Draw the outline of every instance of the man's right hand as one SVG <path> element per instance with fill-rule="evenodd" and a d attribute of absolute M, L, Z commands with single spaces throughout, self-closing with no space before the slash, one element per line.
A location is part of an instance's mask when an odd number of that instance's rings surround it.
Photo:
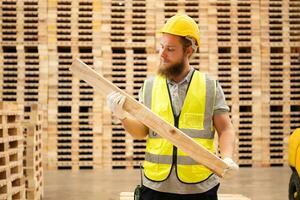
<path fill-rule="evenodd" d="M 239 166 L 232 160 L 233 159 L 229 157 L 225 157 L 223 160 L 228 166 L 228 168 L 225 174 L 225 178 L 230 178 L 236 174 L 239 169 Z"/>
<path fill-rule="evenodd" d="M 108 94 L 106 98 L 107 104 L 114 116 L 115 116 L 120 120 L 126 119 L 125 112 L 123 109 L 123 105 L 127 97 L 118 92 L 110 92 L 112 93 Z"/>

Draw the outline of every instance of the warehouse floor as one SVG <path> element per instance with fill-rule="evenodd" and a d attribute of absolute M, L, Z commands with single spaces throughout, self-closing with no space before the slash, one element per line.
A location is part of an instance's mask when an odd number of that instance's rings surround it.
<path fill-rule="evenodd" d="M 119 193 L 123 191 L 133 191 L 135 185 L 139 183 L 139 170 L 93 170 L 89 171 L 45 171 L 45 191 L 44 200 L 119 200 Z M 289 179 L 291 172 L 290 168 L 286 167 L 279 167 L 277 168 L 241 168 L 238 175 L 228 180 L 222 180 L 220 189 L 220 193 L 232 194 L 236 194 L 238 193 L 251 198 L 251 200 L 278 200 L 287 199 L 288 187 Z"/>

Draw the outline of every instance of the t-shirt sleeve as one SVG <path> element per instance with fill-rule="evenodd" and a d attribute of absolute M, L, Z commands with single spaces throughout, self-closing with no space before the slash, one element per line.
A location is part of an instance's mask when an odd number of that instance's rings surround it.
<path fill-rule="evenodd" d="M 216 81 L 216 94 L 214 108 L 214 115 L 218 114 L 227 113 L 231 110 L 229 108 L 227 105 L 225 100 L 225 96 L 220 84 L 218 83 L 220 82 Z"/>

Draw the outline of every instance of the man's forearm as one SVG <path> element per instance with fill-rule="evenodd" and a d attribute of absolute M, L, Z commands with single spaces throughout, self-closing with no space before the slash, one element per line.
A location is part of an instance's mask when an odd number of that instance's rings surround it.
<path fill-rule="evenodd" d="M 228 157 L 232 158 L 233 156 L 234 149 L 235 143 L 235 134 L 233 129 L 230 128 L 226 130 L 223 130 L 221 134 L 219 134 L 219 144 L 220 150 L 222 157 L 223 158 Z"/>
<path fill-rule="evenodd" d="M 219 139 L 219 145 L 222 157 L 222 158 L 227 157 L 228 157 L 232 158 L 234 149 L 235 147 L 235 133 L 234 128 L 229 117 L 229 114 L 227 113 L 223 113 L 225 114 L 214 115 L 213 120 L 214 118 L 214 124 L 216 129 L 218 133 Z"/>
<path fill-rule="evenodd" d="M 132 137 L 139 139 L 141 139 L 145 138 L 148 134 L 148 127 L 144 125 L 144 124 L 137 120 L 129 116 L 128 115 L 125 119 L 121 120 L 122 124 L 124 128 L 128 133 L 132 135 Z"/>

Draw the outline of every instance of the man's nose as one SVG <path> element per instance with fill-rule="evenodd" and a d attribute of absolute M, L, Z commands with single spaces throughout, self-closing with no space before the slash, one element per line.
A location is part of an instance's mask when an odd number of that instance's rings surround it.
<path fill-rule="evenodd" d="M 160 57 L 165 58 L 166 58 L 166 49 L 162 47 L 161 46 L 160 53 Z"/>

